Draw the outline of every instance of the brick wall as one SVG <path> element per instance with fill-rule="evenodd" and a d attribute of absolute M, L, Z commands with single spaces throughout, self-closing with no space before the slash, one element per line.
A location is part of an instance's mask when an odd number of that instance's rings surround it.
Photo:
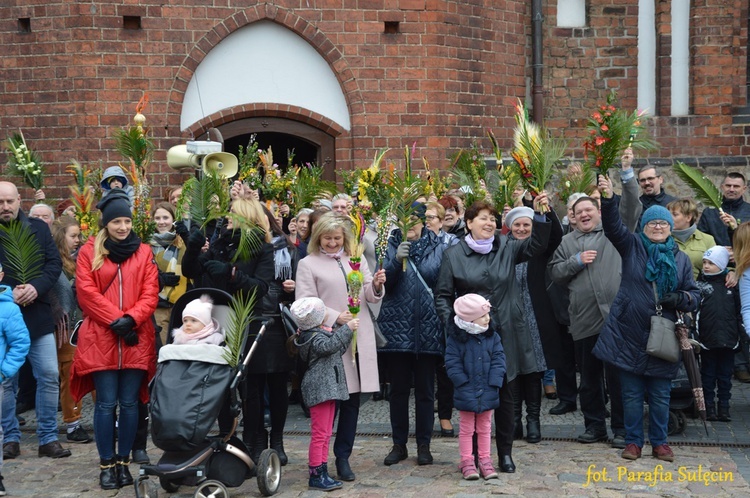
<path fill-rule="evenodd" d="M 271 1 L 133 0 L 92 1 L 50 0 L 32 5 L 27 0 L 10 0 L 0 4 L 0 106 L 0 137 L 22 128 L 33 148 L 41 152 L 51 171 L 49 195 L 54 198 L 66 197 L 64 169 L 71 157 L 90 166 L 111 165 L 120 159 L 112 147 L 112 132 L 131 123 L 135 105 L 146 91 L 150 100 L 144 114 L 159 149 L 153 168 L 160 188 L 181 179 L 164 164 L 166 149 L 190 137 L 178 129 L 182 98 L 194 69 L 208 51 L 231 32 L 260 19 L 275 21 L 303 37 L 326 58 L 339 79 L 352 113 L 351 131 L 338 130 L 302 108 L 245 106 L 205 118 L 192 132 L 240 117 L 268 114 L 299 119 L 337 134 L 336 167 L 343 170 L 369 163 L 376 148 L 416 144 L 418 156 L 427 156 L 431 164 L 445 167 L 449 155 L 477 139 L 487 149 L 486 130 L 492 128 L 505 148 L 510 148 L 513 102 L 526 94 L 530 76 L 530 2 L 522 0 L 286 0 Z M 580 138 L 590 109 L 602 101 L 611 87 L 617 89 L 625 106 L 636 106 L 637 0 L 589 0 L 587 28 L 555 29 L 556 1 L 545 2 L 544 64 L 545 110 L 548 126 L 572 139 Z M 693 1 L 691 41 L 693 58 L 691 116 L 677 119 L 662 114 L 654 120 L 655 134 L 665 147 L 650 160 L 658 161 L 678 154 L 725 165 L 721 156 L 744 156 L 750 151 L 744 127 L 732 125 L 733 108 L 745 106 L 746 8 L 741 1 Z M 668 2 L 657 3 L 660 48 L 668 47 Z M 669 108 L 668 81 L 661 70 L 659 84 L 659 113 Z M 142 30 L 123 30 L 123 15 L 140 17 Z M 399 22 L 399 33 L 384 34 L 384 22 Z M 31 33 L 19 32 L 20 18 L 30 18 Z M 255 53 L 254 60 L 259 65 L 271 63 Z"/>

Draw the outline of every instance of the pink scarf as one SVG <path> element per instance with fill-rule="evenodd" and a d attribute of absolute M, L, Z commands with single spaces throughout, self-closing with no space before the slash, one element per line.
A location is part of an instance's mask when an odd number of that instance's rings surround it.
<path fill-rule="evenodd" d="M 211 323 L 196 333 L 190 334 L 185 333 L 180 327 L 173 330 L 173 344 L 177 345 L 182 344 L 209 344 L 220 345 L 224 340 L 224 335 L 219 326 L 218 322 L 212 318 Z"/>

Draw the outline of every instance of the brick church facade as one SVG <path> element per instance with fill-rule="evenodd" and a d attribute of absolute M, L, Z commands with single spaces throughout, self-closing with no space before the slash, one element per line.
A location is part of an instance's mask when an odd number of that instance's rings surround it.
<path fill-rule="evenodd" d="M 718 178 L 727 169 L 746 172 L 749 154 L 750 110 L 748 103 L 748 0 L 661 0 L 242 0 L 98 1 L 49 0 L 45 2 L 11 0 L 0 5 L 0 105 L 0 133 L 3 137 L 20 128 L 48 165 L 48 197 L 67 197 L 65 168 L 71 158 L 92 167 L 113 165 L 120 159 L 112 146 L 113 131 L 131 124 L 136 104 L 146 92 L 149 101 L 143 112 L 158 149 L 152 169 L 157 197 L 186 177 L 166 166 L 166 150 L 191 138 L 204 138 L 209 127 L 220 130 L 228 150 L 246 143 L 250 134 L 272 137 L 277 157 L 283 157 L 283 143 L 295 147 L 301 158 L 324 164 L 331 179 L 339 171 L 368 165 L 378 148 L 412 146 L 433 165 L 446 168 L 450 155 L 476 141 L 489 153 L 488 129 L 492 129 L 505 149 L 511 149 L 514 103 L 518 97 L 537 104 L 548 128 L 572 141 L 571 156 L 582 157 L 580 146 L 589 114 L 615 88 L 624 107 L 649 109 L 652 132 L 662 148 L 642 161 L 667 165 L 676 157 L 699 165 Z"/>

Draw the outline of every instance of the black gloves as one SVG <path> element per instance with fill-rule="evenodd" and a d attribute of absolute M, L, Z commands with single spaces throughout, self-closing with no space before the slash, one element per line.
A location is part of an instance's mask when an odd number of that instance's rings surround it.
<path fill-rule="evenodd" d="M 173 287 L 178 285 L 180 281 L 180 276 L 172 272 L 161 272 L 160 276 L 164 286 Z"/>
<path fill-rule="evenodd" d="M 126 333 L 126 334 L 122 336 L 124 341 L 127 346 L 134 346 L 138 344 L 139 342 L 138 335 L 136 331 L 131 329 L 131 330 Z"/>
<path fill-rule="evenodd" d="M 206 238 L 200 230 L 197 230 L 189 234 L 188 243 L 189 246 L 197 249 L 201 248 L 205 244 Z"/>
<path fill-rule="evenodd" d="M 175 233 L 184 239 L 188 238 L 190 234 L 189 230 L 185 224 L 186 223 L 182 220 L 181 220 L 174 223 Z"/>
<path fill-rule="evenodd" d="M 214 281 L 224 279 L 228 279 L 230 276 L 231 268 L 230 264 L 214 260 L 210 260 L 203 263 L 204 270 L 209 274 Z"/>
<path fill-rule="evenodd" d="M 125 314 L 124 316 L 115 320 L 110 324 L 110 328 L 113 332 L 119 336 L 124 336 L 128 332 L 134 329 L 136 324 L 133 318 Z"/>
<path fill-rule="evenodd" d="M 666 308 L 669 308 L 673 309 L 677 307 L 681 301 L 681 297 L 679 292 L 671 292 L 666 294 L 659 300 L 659 304 Z"/>

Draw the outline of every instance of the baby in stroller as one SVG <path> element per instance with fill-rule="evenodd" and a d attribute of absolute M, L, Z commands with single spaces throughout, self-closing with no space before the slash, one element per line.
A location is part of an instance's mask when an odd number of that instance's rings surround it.
<path fill-rule="evenodd" d="M 150 414 L 152 441 L 164 454 L 155 465 L 142 465 L 136 483 L 136 498 L 152 498 L 158 495 L 154 485 L 148 481 L 148 476 L 157 476 L 162 489 L 174 493 L 181 485 L 196 486 L 195 496 L 229 497 L 227 487 L 238 487 L 249 477 L 256 474 L 259 490 L 268 497 L 277 491 L 280 483 L 281 468 L 278 456 L 273 449 L 263 451 L 256 465 L 243 442 L 234 435 L 241 407 L 237 399 L 237 385 L 265 330 L 265 322 L 249 350 L 245 349 L 247 329 L 243 333 L 239 351 L 247 351 L 236 365 L 230 363 L 227 349 L 223 345 L 227 328 L 232 322 L 231 295 L 217 289 L 195 289 L 186 293 L 174 304 L 170 320 L 174 343 L 160 348 L 157 370 L 151 386 Z M 219 418 L 219 435 L 208 435 Z"/>
<path fill-rule="evenodd" d="M 221 345 L 224 341 L 224 334 L 221 327 L 216 319 L 211 316 L 213 308 L 213 301 L 207 294 L 203 294 L 200 298 L 189 302 L 185 307 L 182 313 L 182 326 L 173 330 L 173 344 L 177 345 L 186 344 L 208 344 Z"/>

